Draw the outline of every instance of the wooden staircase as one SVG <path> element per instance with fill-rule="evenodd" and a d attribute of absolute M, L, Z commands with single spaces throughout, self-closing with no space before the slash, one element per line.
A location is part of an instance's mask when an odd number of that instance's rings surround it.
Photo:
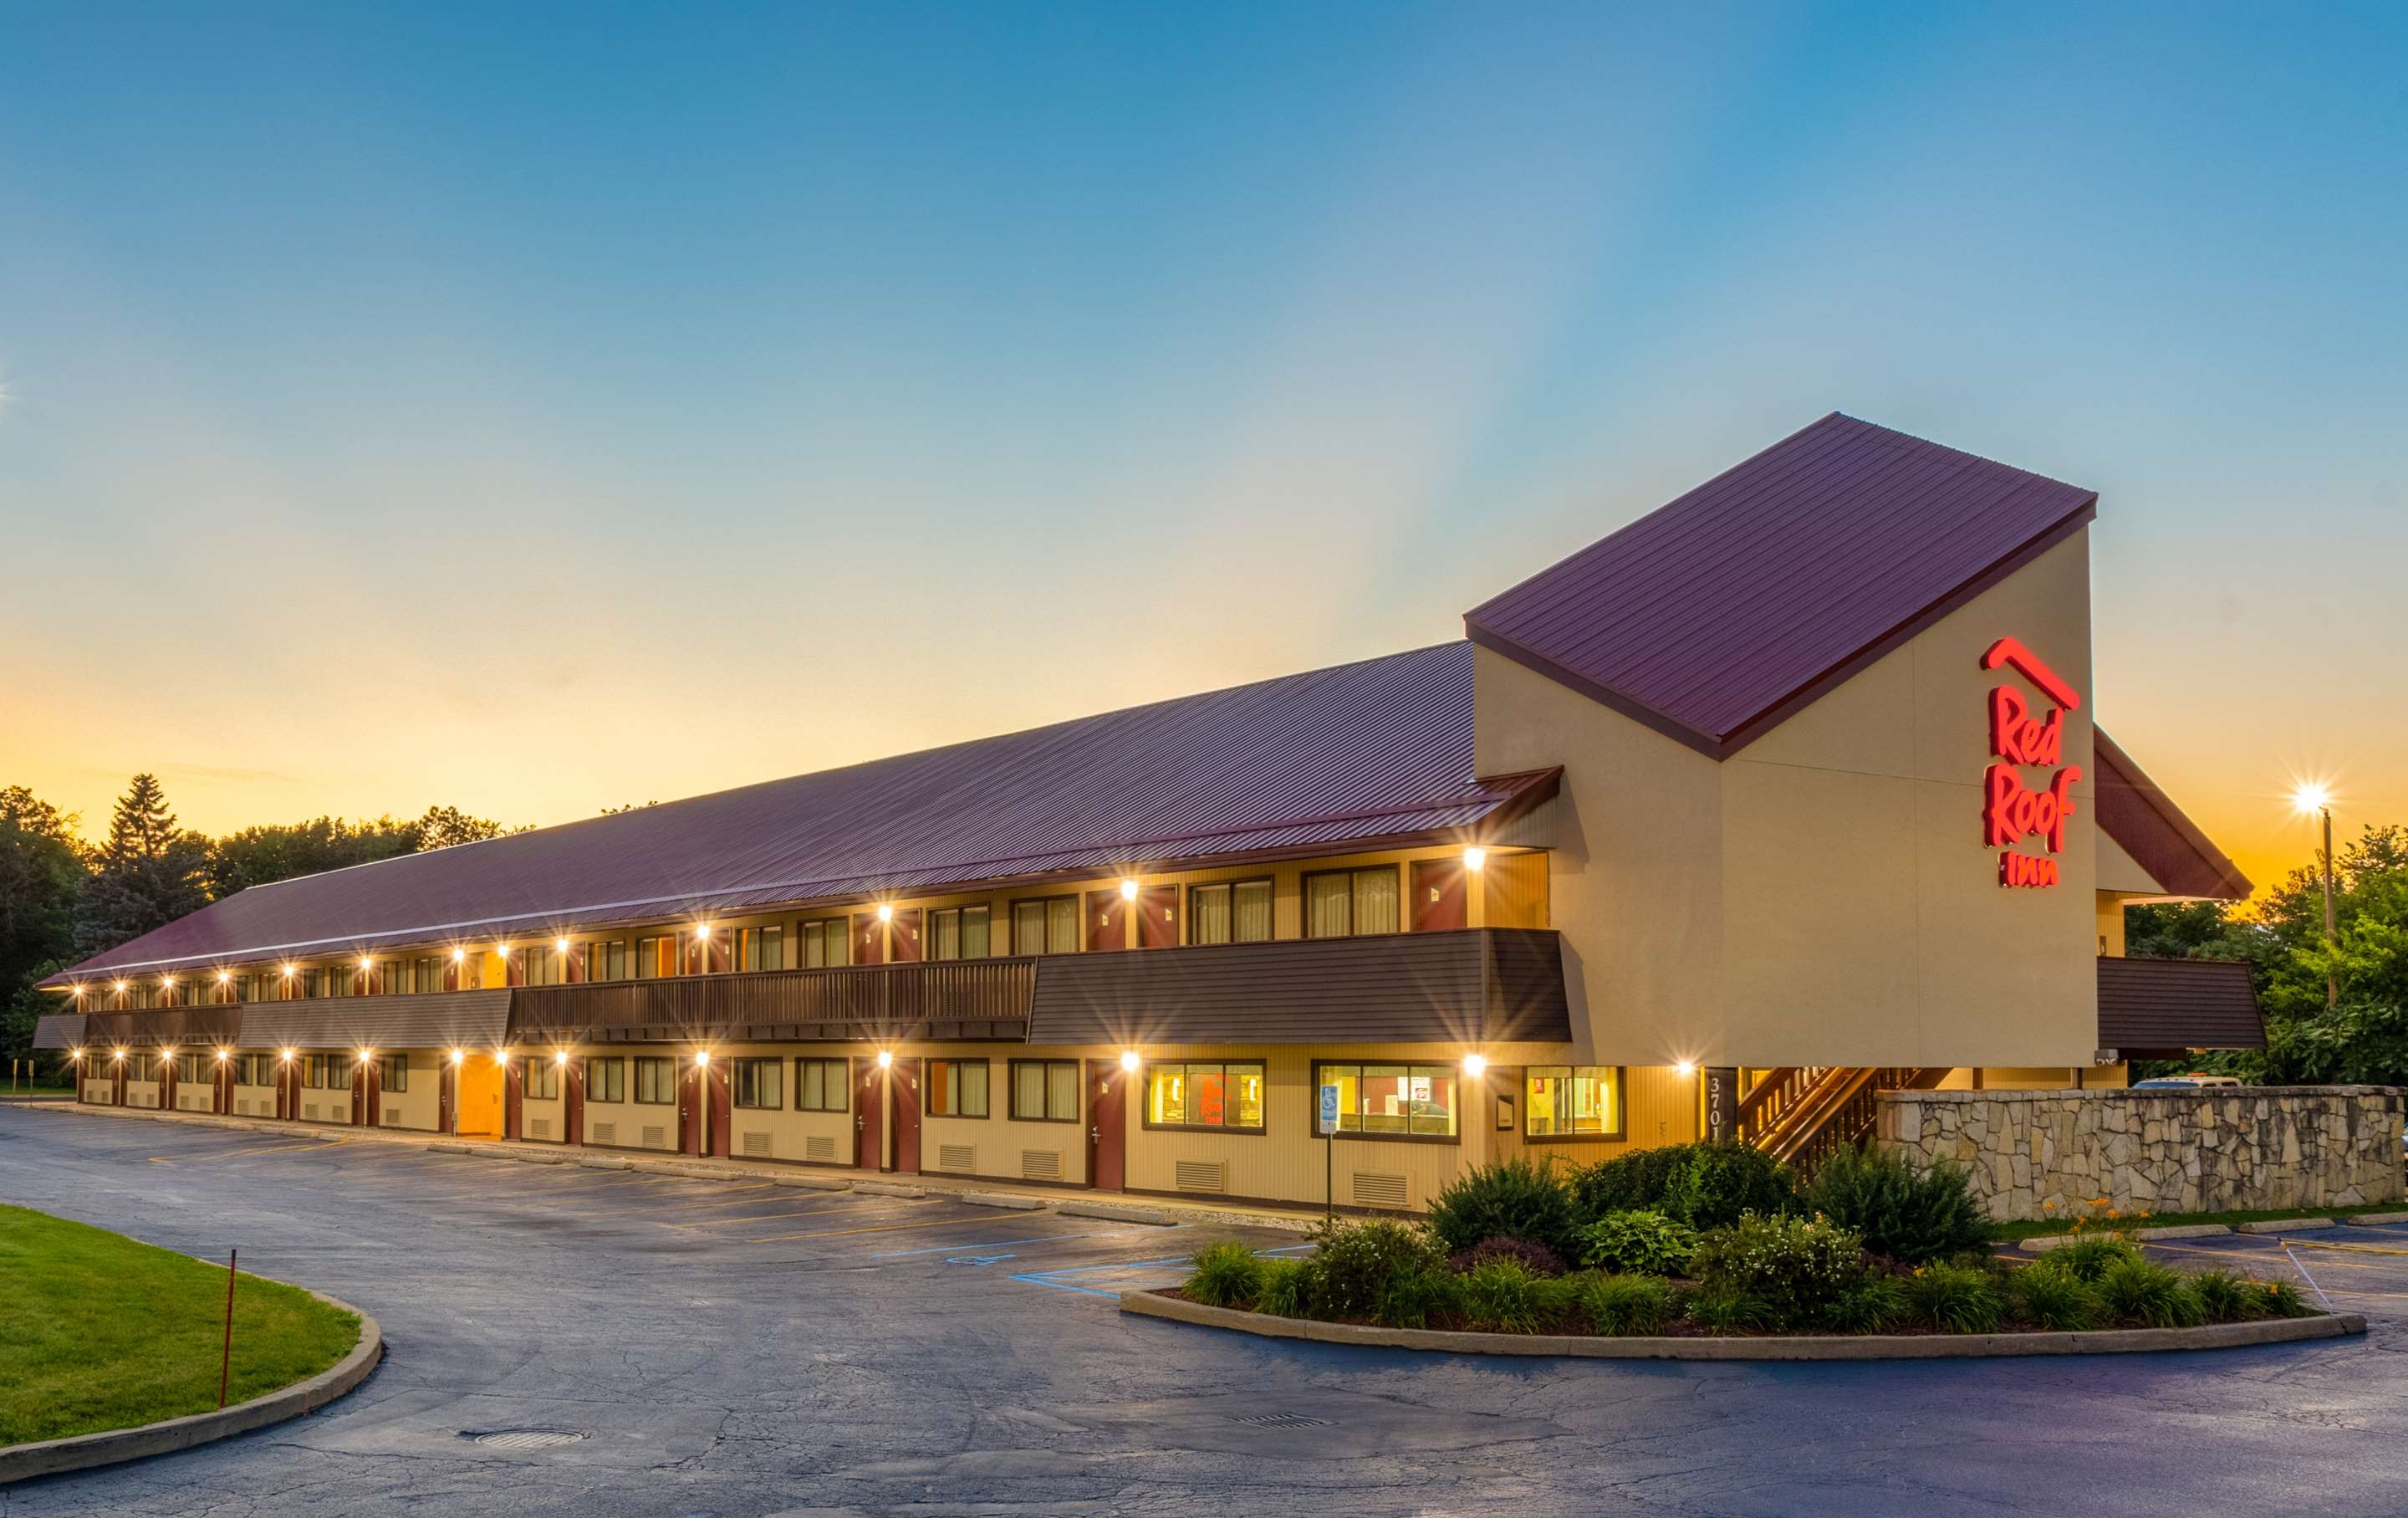
<path fill-rule="evenodd" d="M 1809 1173 L 1834 1150 L 1871 1136 L 1877 1123 L 1880 1095 L 1883 1092 L 1935 1089 L 1950 1073 L 1950 1067 L 1780 1067 L 1766 1072 L 1739 1099 L 1738 1138 Z"/>

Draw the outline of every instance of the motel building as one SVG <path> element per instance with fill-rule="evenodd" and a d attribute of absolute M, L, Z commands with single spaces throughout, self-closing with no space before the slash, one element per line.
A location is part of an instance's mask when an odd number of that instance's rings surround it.
<path fill-rule="evenodd" d="M 2123 1085 L 2129 1058 L 2263 1040 L 2243 966 L 2123 957 L 2126 904 L 2246 895 L 2250 884 L 2101 727 L 2091 684 L 2091 492 L 1834 413 L 1469 611 L 1459 642 L 244 890 L 61 974 L 37 1039 L 77 1062 L 84 1104 L 1007 1183 L 1322 1205 L 1416 1211 L 1465 1169 L 1517 1153 L 1585 1161 L 1699 1136 L 1732 1136 L 1805 1161 L 1870 1131 L 1885 1089 Z M 1322 1087 L 1338 1092 L 1337 1135 L 1317 1135 Z"/>

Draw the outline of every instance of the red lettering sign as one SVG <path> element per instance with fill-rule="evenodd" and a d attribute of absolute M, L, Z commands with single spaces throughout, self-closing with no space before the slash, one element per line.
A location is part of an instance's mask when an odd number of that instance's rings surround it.
<path fill-rule="evenodd" d="M 2029 681 L 2052 704 L 2044 716 L 2035 716 L 2028 700 L 2017 687 L 2004 683 L 1990 690 L 1988 704 L 1990 749 L 1995 759 L 1984 775 L 1984 846 L 1999 850 L 1999 884 L 2012 888 L 2046 888 L 2059 883 L 2058 862 L 2051 857 L 2063 851 L 2067 820 L 2076 811 L 2071 788 L 2083 775 L 2080 766 L 2062 765 L 2064 714 L 2080 706 L 2079 694 L 2017 639 L 2006 636 L 1990 646 L 1980 662 L 1984 671 L 2008 666 Z M 2041 786 L 2027 785 L 2024 768 L 2057 767 Z M 2015 846 L 2031 837 L 2041 840 L 2046 855 L 2018 851 Z"/>

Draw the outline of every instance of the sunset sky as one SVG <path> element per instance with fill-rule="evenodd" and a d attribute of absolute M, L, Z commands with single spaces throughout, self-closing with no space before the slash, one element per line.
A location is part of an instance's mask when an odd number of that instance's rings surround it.
<path fill-rule="evenodd" d="M 2096 707 L 2103 722 L 2261 883 L 2304 859 L 2309 836 L 2282 801 L 2296 774 L 2331 777 L 2342 828 L 2408 818 L 2408 7 L 2200 18 L 2197 7 L 1682 8 L 1673 22 L 1571 7 L 35 7 L 0 25 L 0 784 L 26 784 L 99 830 L 131 773 L 152 769 L 196 828 L 454 805 L 512 822 L 551 822 L 1456 637 L 1466 607 L 1828 411 L 1839 410 L 2095 488 Z"/>

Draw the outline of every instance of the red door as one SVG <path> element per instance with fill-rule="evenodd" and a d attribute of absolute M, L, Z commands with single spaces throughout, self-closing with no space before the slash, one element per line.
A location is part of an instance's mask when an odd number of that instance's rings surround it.
<path fill-rule="evenodd" d="M 726 1158 L 732 1151 L 732 1074 L 727 1062 L 719 1059 L 702 1070 L 703 1083 L 706 1089 L 710 1118 L 706 1147 L 710 1156 Z"/>
<path fill-rule="evenodd" d="M 874 913 L 855 914 L 850 918 L 851 950 L 851 963 L 857 965 L 877 965 L 886 962 L 886 924 Z"/>
<path fill-rule="evenodd" d="M 1139 929 L 1139 946 L 1146 949 L 1178 947 L 1180 937 L 1177 918 L 1178 889 L 1173 886 L 1154 886 L 1143 889 L 1134 904 Z"/>
<path fill-rule="evenodd" d="M 690 1063 L 681 1062 L 679 1065 L 678 1096 L 679 1122 L 679 1150 L 688 1155 L 699 1155 L 702 1137 L 702 1106 L 703 1094 L 699 1069 Z"/>
<path fill-rule="evenodd" d="M 874 1059 L 853 1058 L 853 1064 L 856 1130 L 855 1167 L 863 1169 L 882 1168 L 881 1140 L 883 1134 L 882 1071 Z"/>
<path fill-rule="evenodd" d="M 276 1077 L 276 1084 L 278 1106 L 277 1115 L 280 1120 L 292 1120 L 298 1112 L 297 1090 L 298 1071 L 291 1059 L 280 1058 Z"/>
<path fill-rule="evenodd" d="M 176 1060 L 169 1058 L 159 1058 L 157 1075 L 159 1089 L 158 1106 L 164 1110 L 174 1110 L 177 1104 L 176 1092 L 179 1070 Z"/>
<path fill-rule="evenodd" d="M 127 1099 L 127 1074 L 130 1059 L 118 1059 L 112 1061 L 111 1094 L 111 1106 L 125 1106 Z"/>
<path fill-rule="evenodd" d="M 213 1111 L 220 1115 L 231 1114 L 233 1110 L 233 1092 L 235 1082 L 234 1060 L 230 1057 L 217 1060 L 213 1086 Z"/>
<path fill-rule="evenodd" d="M 583 1062 L 572 1059 L 563 1067 L 564 1127 L 563 1143 L 571 1146 L 581 1146 L 583 1139 L 582 1114 L 583 1101 L 582 1082 Z"/>
<path fill-rule="evenodd" d="M 455 1135 L 457 1117 L 457 1066 L 447 1057 L 438 1063 L 438 1114 L 437 1132 L 446 1135 Z"/>
<path fill-rule="evenodd" d="M 923 1063 L 919 1059 L 899 1059 L 892 1064 L 889 1091 L 895 1171 L 914 1175 L 921 1170 L 920 1149 Z"/>
<path fill-rule="evenodd" d="M 923 959 L 922 929 L 923 916 L 921 908 L 896 909 L 890 924 L 891 960 L 896 963 L 917 962 Z"/>
<path fill-rule="evenodd" d="M 1468 927 L 1468 873 L 1458 860 L 1441 859 L 1413 861 L 1411 872 L 1412 913 L 1411 927 L 1415 932 L 1462 929 Z"/>
<path fill-rule="evenodd" d="M 1129 903 L 1125 901 L 1117 889 L 1086 892 L 1084 899 L 1086 920 L 1086 948 L 1091 951 L 1111 951 L 1125 949 L 1129 946 L 1128 928 Z"/>
<path fill-rule="evenodd" d="M 515 1058 L 505 1061 L 502 1071 L 504 1086 L 504 1128 L 502 1136 L 505 1141 L 515 1142 L 521 1137 L 522 1130 L 525 1060 Z"/>
<path fill-rule="evenodd" d="M 1096 1189 L 1117 1191 L 1125 1189 L 1125 1073 L 1116 1061 L 1091 1060 L 1086 1062 L 1089 1107 L 1088 1185 Z"/>

